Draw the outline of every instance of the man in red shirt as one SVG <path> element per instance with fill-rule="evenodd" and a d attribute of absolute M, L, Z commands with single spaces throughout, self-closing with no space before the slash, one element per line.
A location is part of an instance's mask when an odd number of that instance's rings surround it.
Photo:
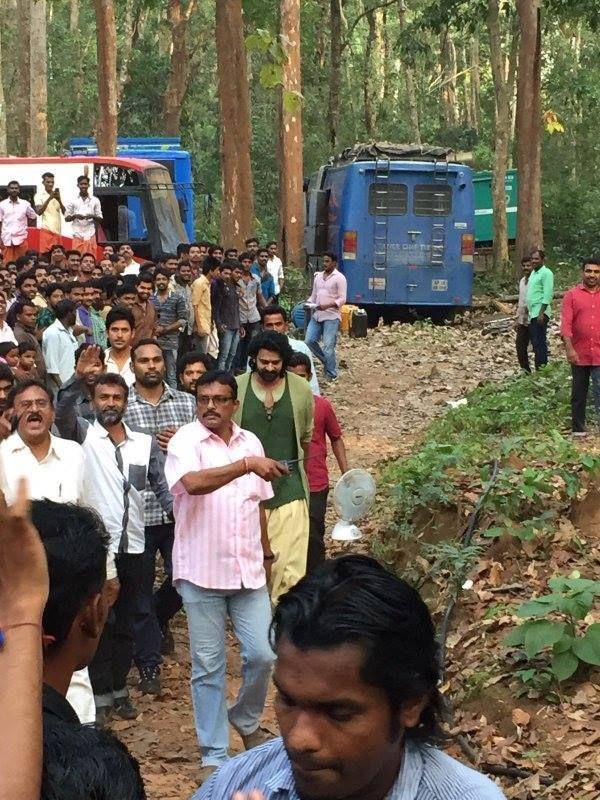
<path fill-rule="evenodd" d="M 561 311 L 561 334 L 565 344 L 566 356 L 571 365 L 572 377 L 571 404 L 572 416 L 572 430 L 574 435 L 585 435 L 585 415 L 590 376 L 596 390 L 600 375 L 600 256 L 586 259 L 583 263 L 582 283 L 569 290 L 564 296 Z M 593 391 L 597 414 L 599 411 L 597 397 L 597 391 Z"/>
<path fill-rule="evenodd" d="M 309 539 L 307 565 L 307 574 L 325 559 L 324 535 L 325 531 L 325 518 L 329 488 L 329 477 L 327 465 L 327 437 L 329 438 L 339 469 L 342 474 L 348 471 L 347 457 L 341 429 L 334 410 L 329 400 L 322 396 L 314 395 L 314 422 L 313 433 L 305 463 L 310 492 L 309 509 Z M 308 356 L 300 352 L 293 352 L 288 369 L 310 382 L 311 378 L 311 363 Z"/>

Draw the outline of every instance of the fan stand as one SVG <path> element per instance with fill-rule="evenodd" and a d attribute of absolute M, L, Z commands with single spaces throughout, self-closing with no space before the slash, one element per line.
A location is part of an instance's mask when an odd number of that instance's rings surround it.
<path fill-rule="evenodd" d="M 339 541 L 355 541 L 362 538 L 362 531 L 354 524 L 345 520 L 339 520 L 335 525 L 332 531 L 331 536 L 332 540 Z"/>

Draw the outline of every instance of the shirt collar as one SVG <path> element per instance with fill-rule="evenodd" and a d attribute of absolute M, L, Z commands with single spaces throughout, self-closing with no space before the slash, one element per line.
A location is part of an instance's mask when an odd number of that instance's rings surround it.
<path fill-rule="evenodd" d="M 75 711 L 65 697 L 52 687 L 47 684 L 43 684 L 42 695 L 43 713 L 67 722 L 79 723 L 79 721 Z"/>
<path fill-rule="evenodd" d="M 200 438 L 203 441 L 213 438 L 225 444 L 223 440 L 207 428 L 204 425 L 200 420 L 196 420 L 199 428 Z M 232 436 L 228 446 L 232 444 L 236 439 L 242 435 L 242 430 L 239 425 L 232 421 Z"/>
<path fill-rule="evenodd" d="M 109 434 L 106 428 L 96 419 L 93 421 L 93 426 L 102 438 L 109 438 Z M 132 440 L 133 438 L 131 429 L 123 422 L 123 426 L 125 431 L 126 440 Z"/>
<path fill-rule="evenodd" d="M 12 453 L 20 452 L 26 449 L 30 449 L 28 445 L 23 440 L 18 431 L 16 431 L 7 439 L 7 445 Z M 50 433 L 50 445 L 47 453 L 43 460 L 44 460 L 53 453 L 60 460 L 60 454 L 57 450 L 56 445 L 57 438 Z"/>
<path fill-rule="evenodd" d="M 137 392 L 135 385 L 134 383 L 129 389 L 129 402 L 136 401 L 142 404 L 149 405 L 155 408 L 155 404 L 151 403 Z M 156 405 L 159 405 L 166 401 L 173 399 L 175 396 L 174 391 L 167 383 L 163 381 L 163 393 Z"/>

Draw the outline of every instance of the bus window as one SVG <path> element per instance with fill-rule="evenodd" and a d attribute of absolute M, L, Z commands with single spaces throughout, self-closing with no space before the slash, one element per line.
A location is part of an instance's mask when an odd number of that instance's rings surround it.
<path fill-rule="evenodd" d="M 116 165 L 94 164 L 94 187 L 97 188 L 140 186 L 140 176 L 136 170 Z"/>
<path fill-rule="evenodd" d="M 447 185 L 432 183 L 416 185 L 414 189 L 413 202 L 413 207 L 415 215 L 420 216 L 446 216 L 450 214 L 452 210 L 452 188 Z"/>
<path fill-rule="evenodd" d="M 406 184 L 394 183 L 372 183 L 369 187 L 369 204 L 368 209 L 370 214 L 374 214 L 394 216 L 406 215 L 407 211 L 408 193 Z"/>

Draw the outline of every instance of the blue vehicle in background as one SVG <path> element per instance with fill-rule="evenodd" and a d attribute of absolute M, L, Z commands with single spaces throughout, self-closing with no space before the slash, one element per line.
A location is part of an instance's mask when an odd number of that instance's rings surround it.
<path fill-rule="evenodd" d="M 174 186 L 181 219 L 190 241 L 195 241 L 195 223 L 194 186 L 192 172 L 191 154 L 182 148 L 179 137 L 119 137 L 117 141 L 117 156 L 148 159 L 158 163 L 167 168 Z M 74 137 L 69 140 L 67 155 L 78 156 L 97 155 L 97 147 L 95 139 L 88 137 Z M 130 202 L 129 210 L 140 225 L 143 218 L 141 204 L 138 209 Z"/>
<path fill-rule="evenodd" d="M 305 185 L 306 195 L 305 247 L 308 258 L 332 251 L 338 255 L 338 263 L 348 282 L 348 302 L 365 307 L 372 322 L 383 316 L 387 320 L 418 316 L 442 319 L 451 316 L 455 309 L 471 306 L 474 251 L 474 199 L 472 170 L 462 164 L 450 161 L 451 151 L 443 148 L 386 144 L 356 145 L 312 175 Z"/>

